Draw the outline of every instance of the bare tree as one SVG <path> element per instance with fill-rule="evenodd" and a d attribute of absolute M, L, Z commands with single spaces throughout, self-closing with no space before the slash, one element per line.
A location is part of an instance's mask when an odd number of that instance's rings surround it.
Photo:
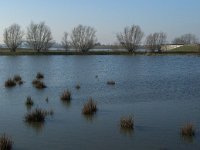
<path fill-rule="evenodd" d="M 66 52 L 69 48 L 69 44 L 70 46 L 68 39 L 68 34 L 69 33 L 65 32 L 63 37 L 62 40 L 62 46 L 65 48 Z"/>
<path fill-rule="evenodd" d="M 43 22 L 39 23 L 40 24 L 35 24 L 32 22 L 28 28 L 27 31 L 27 42 L 28 44 L 32 49 L 37 51 L 38 52 L 42 51 L 43 50 L 48 50 L 54 43 L 51 32 L 50 28 Z"/>
<path fill-rule="evenodd" d="M 4 42 L 11 51 L 11 52 L 15 52 L 17 48 L 21 45 L 23 36 L 24 35 L 23 31 L 22 31 L 20 26 L 18 24 L 14 24 L 9 27 L 5 29 L 4 34 Z"/>
<path fill-rule="evenodd" d="M 196 44 L 198 41 L 198 37 L 197 39 L 196 35 L 192 34 L 188 33 L 190 34 L 185 34 L 181 36 L 174 39 L 172 43 L 175 44 L 181 44 L 185 45 L 192 44 Z"/>
<path fill-rule="evenodd" d="M 146 47 L 152 51 L 153 52 L 155 52 L 155 50 L 158 50 L 156 51 L 161 52 L 162 46 L 164 46 L 166 43 L 167 36 L 166 33 L 162 32 L 158 32 L 160 33 L 155 33 L 151 34 L 146 37 Z"/>
<path fill-rule="evenodd" d="M 86 52 L 88 51 L 95 46 L 96 41 L 97 43 L 96 33 L 95 29 L 89 26 L 78 25 L 78 26 L 73 29 L 71 36 L 71 45 L 78 51 Z"/>
<path fill-rule="evenodd" d="M 131 27 L 125 27 L 123 32 L 118 34 L 117 33 L 117 38 L 120 44 L 130 52 L 134 52 L 139 46 L 144 35 L 144 34 L 141 29 L 140 26 L 136 25 L 132 25 Z"/>

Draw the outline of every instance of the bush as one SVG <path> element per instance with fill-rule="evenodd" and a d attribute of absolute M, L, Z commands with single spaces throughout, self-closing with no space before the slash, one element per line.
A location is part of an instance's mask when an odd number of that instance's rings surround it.
<path fill-rule="evenodd" d="M 25 121 L 29 123 L 36 122 L 44 123 L 43 122 L 45 121 L 45 117 L 46 117 L 45 111 L 44 111 L 40 109 L 35 109 L 34 111 L 27 113 L 25 117 Z"/>
<path fill-rule="evenodd" d="M 34 104 L 34 103 L 31 97 L 29 96 L 28 95 L 26 102 L 24 103 L 28 106 L 33 106 Z"/>
<path fill-rule="evenodd" d="M 190 137 L 195 136 L 195 130 L 193 125 L 192 124 L 189 124 L 185 125 L 185 126 L 181 128 L 181 132 L 182 136 L 186 136 Z"/>
<path fill-rule="evenodd" d="M 6 137 L 5 133 L 4 135 L 0 137 L 0 150 L 11 150 L 12 149 L 13 141 L 10 139 L 12 138 Z"/>
<path fill-rule="evenodd" d="M 106 82 L 108 83 L 106 84 L 111 85 L 115 85 L 115 81 L 111 80 Z"/>
<path fill-rule="evenodd" d="M 91 97 L 85 105 L 84 103 L 84 106 L 82 110 L 82 113 L 86 115 L 93 115 L 95 112 L 96 114 L 97 108 L 96 104 L 92 98 Z"/>
<path fill-rule="evenodd" d="M 10 78 L 6 81 L 5 82 L 5 87 L 12 87 L 16 86 L 16 85 L 15 81 Z"/>
<path fill-rule="evenodd" d="M 121 119 L 120 122 L 121 128 L 128 129 L 133 129 L 134 127 L 134 122 L 132 117 L 125 117 Z"/>
<path fill-rule="evenodd" d="M 42 73 L 38 72 L 36 76 L 37 79 L 43 79 L 44 77 L 44 75 Z"/>

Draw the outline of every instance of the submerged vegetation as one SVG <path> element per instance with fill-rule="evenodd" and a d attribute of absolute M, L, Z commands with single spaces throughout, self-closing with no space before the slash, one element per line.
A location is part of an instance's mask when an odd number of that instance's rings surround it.
<path fill-rule="evenodd" d="M 28 105 L 29 107 L 34 105 L 34 103 L 31 97 L 29 96 L 28 96 L 25 103 L 27 107 Z"/>

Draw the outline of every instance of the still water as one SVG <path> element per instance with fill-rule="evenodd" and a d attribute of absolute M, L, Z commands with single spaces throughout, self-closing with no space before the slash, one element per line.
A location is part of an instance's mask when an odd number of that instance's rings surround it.
<path fill-rule="evenodd" d="M 0 134 L 5 133 L 13 138 L 14 144 L 14 150 L 73 150 L 120 150 L 122 149 L 131 150 L 135 149 L 140 150 L 193 150 L 200 149 L 200 135 L 199 131 L 200 127 L 200 58 L 197 56 L 16 56 L 0 56 L 0 63 Z M 43 108 L 47 110 L 53 109 L 55 114 L 51 117 L 47 117 L 45 124 L 41 126 L 30 126 L 24 122 L 24 116 L 28 110 L 24 104 L 27 96 L 31 95 L 35 103 L 34 108 Z M 92 96 L 97 103 L 98 111 L 94 117 L 90 118 L 84 117 L 81 113 L 83 104 Z M 120 118 L 124 116 L 130 116 L 134 116 L 135 126 L 134 131 L 130 132 L 126 132 L 120 129 Z M 193 123 L 197 130 L 195 138 L 187 139 L 180 136 L 180 128 L 187 123 Z M 4 88 L 4 81 L 16 74 L 20 74 L 25 82 L 25 84 L 11 89 Z M 45 76 L 44 82 L 47 84 L 48 88 L 41 90 L 34 89 L 31 83 L 37 72 L 42 72 Z M 63 103 L 60 99 L 61 92 L 67 89 L 71 90 L 72 95 L 72 99 L 71 103 Z M 116 81 L 116 86 L 110 86 L 106 84 L 107 80 L 112 80 Z M 82 85 L 80 90 L 75 89 L 76 84 Z M 48 96 L 49 102 L 44 101 Z"/>

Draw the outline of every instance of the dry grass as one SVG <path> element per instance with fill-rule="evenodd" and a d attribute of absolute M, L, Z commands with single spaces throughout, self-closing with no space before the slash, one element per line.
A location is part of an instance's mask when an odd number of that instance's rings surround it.
<path fill-rule="evenodd" d="M 71 99 L 71 92 L 67 90 L 68 91 L 64 91 L 60 97 L 61 100 L 66 101 L 70 101 Z"/>
<path fill-rule="evenodd" d="M 38 72 L 36 76 L 37 79 L 43 79 L 44 77 L 44 75 L 42 73 Z"/>
<path fill-rule="evenodd" d="M 39 89 L 43 89 L 47 87 L 44 82 L 41 81 L 37 82 L 35 85 L 34 83 L 35 88 Z"/>
<path fill-rule="evenodd" d="M 186 136 L 190 137 L 195 136 L 195 130 L 193 125 L 192 124 L 189 124 L 185 125 L 185 126 L 181 128 L 181 132 L 182 136 Z"/>
<path fill-rule="evenodd" d="M 4 135 L 0 137 L 0 150 L 11 150 L 12 149 L 13 141 L 12 142 L 11 138 L 7 137 L 4 133 Z"/>
<path fill-rule="evenodd" d="M 115 81 L 111 80 L 106 82 L 108 83 L 106 84 L 111 85 L 115 85 Z"/>
<path fill-rule="evenodd" d="M 35 109 L 34 111 L 30 112 L 25 115 L 25 121 L 29 123 L 36 122 L 43 123 L 45 121 L 45 117 L 46 117 L 45 111 L 44 111 L 40 109 Z"/>
<path fill-rule="evenodd" d="M 28 96 L 25 103 L 27 106 L 33 106 L 34 104 L 34 103 L 31 97 L 29 96 Z"/>
<path fill-rule="evenodd" d="M 10 78 L 6 81 L 5 82 L 5 87 L 12 87 L 16 86 L 16 82 L 12 79 Z"/>
<path fill-rule="evenodd" d="M 82 110 L 82 113 L 85 115 L 93 115 L 95 112 L 96 114 L 97 108 L 96 104 L 92 98 L 91 97 L 85 105 L 84 103 L 84 106 Z"/>
<path fill-rule="evenodd" d="M 134 127 L 134 121 L 132 117 L 124 117 L 120 120 L 120 124 L 121 128 L 128 129 L 133 129 Z"/>

